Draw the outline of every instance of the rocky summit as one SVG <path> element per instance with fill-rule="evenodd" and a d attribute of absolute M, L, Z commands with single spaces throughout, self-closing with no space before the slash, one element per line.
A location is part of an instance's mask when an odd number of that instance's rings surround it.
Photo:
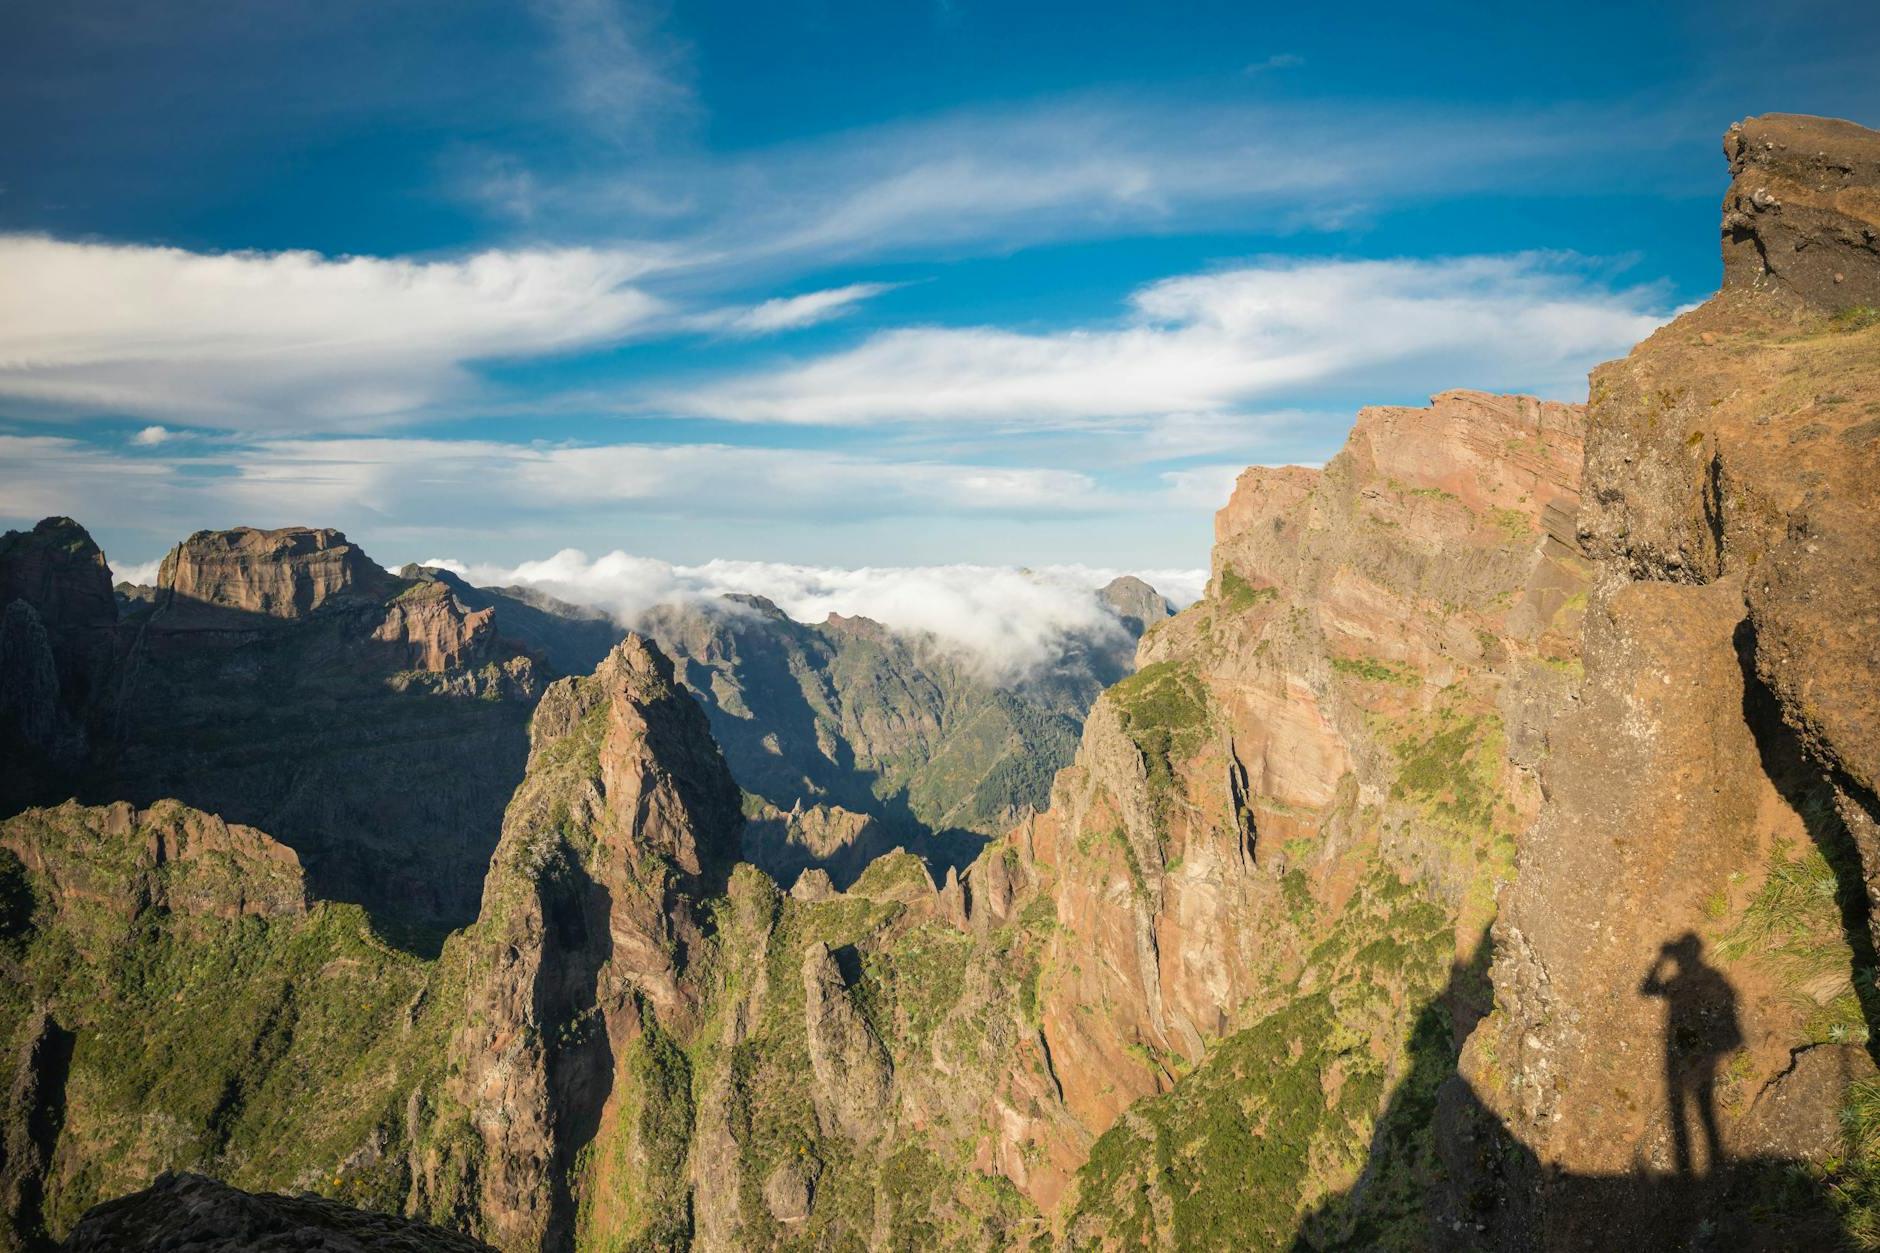
<path fill-rule="evenodd" d="M 929 640 L 854 617 L 799 624 L 758 596 L 662 607 L 629 631 L 593 611 L 415 566 L 389 573 L 332 530 L 200 532 L 170 553 L 154 590 L 114 595 L 102 553 L 66 518 L 0 539 L 0 728 L 7 751 L 0 839 L 0 1248 L 827 1249 L 1824 1249 L 1880 1246 L 1880 1004 L 1875 993 L 1880 857 L 1880 136 L 1849 123 L 1775 114 L 1730 129 L 1721 290 L 1593 374 L 1584 405 L 1466 390 L 1359 412 L 1342 449 L 1321 467 L 1248 468 L 1217 516 L 1206 594 L 1178 612 L 1139 579 L 1101 590 L 1115 627 L 1022 679 L 992 678 Z"/>

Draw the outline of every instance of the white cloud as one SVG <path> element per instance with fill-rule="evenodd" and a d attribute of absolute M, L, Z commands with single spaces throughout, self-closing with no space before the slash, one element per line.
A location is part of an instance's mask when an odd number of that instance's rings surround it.
<path fill-rule="evenodd" d="M 468 361 L 551 353 L 612 342 L 643 330 L 664 310 L 661 302 L 632 284 L 658 262 L 651 254 L 582 249 L 482 253 L 452 262 L 325 256 L 308 252 L 202 254 L 172 248 L 78 243 L 11 234 L 0 243 L 0 396 L 132 413 L 178 413 L 204 424 L 269 426 L 358 425 L 409 415 L 465 389 Z"/>
<path fill-rule="evenodd" d="M 798 621 L 820 622 L 832 613 L 870 618 L 904 634 L 931 637 L 973 659 L 997 677 L 1010 679 L 1051 661 L 1073 640 L 1118 639 L 1119 624 L 1095 597 L 1096 589 L 1123 572 L 1084 566 L 1056 566 L 1033 570 L 981 565 L 844 568 L 716 559 L 700 565 L 678 565 L 617 551 L 595 558 L 568 548 L 548 558 L 511 567 L 470 564 L 438 557 L 423 564 L 445 566 L 482 585 L 528 584 L 570 601 L 606 609 L 625 625 L 634 626 L 648 609 L 666 603 L 712 601 L 728 593 L 761 594 Z M 1151 570 L 1139 574 L 1173 599 L 1192 600 L 1206 579 L 1205 570 Z"/>
<path fill-rule="evenodd" d="M 1666 127 L 1633 113 L 1620 117 L 1565 105 L 1537 113 L 1437 111 L 1419 103 L 1342 109 L 1319 102 L 1301 106 L 1200 102 L 1137 94 L 1066 96 L 1014 107 L 972 108 L 845 131 L 722 158 L 694 154 L 536 180 L 526 205 L 530 213 L 590 232 L 649 231 L 686 240 L 690 252 L 744 272 L 882 255 L 984 255 L 1039 241 L 1214 229 L 1280 234 L 1341 225 L 1379 205 L 1461 196 L 1480 189 L 1542 190 L 1610 181 L 1626 168 L 1615 154 L 1670 143 Z M 494 181 L 479 198 L 499 212 L 514 201 L 512 180 Z M 1605 137 L 1597 150 L 1578 142 L 1588 132 Z M 1276 70 L 1293 63 L 1282 53 L 1265 67 Z"/>
<path fill-rule="evenodd" d="M 872 515 L 901 512 L 1063 513 L 1099 509 L 1109 503 L 1092 478 L 1079 472 L 1042 468 L 986 466 L 933 461 L 898 461 L 814 450 L 728 446 L 631 444 L 590 446 L 515 445 L 487 441 L 362 438 L 264 441 L 229 457 L 233 475 L 218 482 L 217 493 L 259 509 L 315 515 L 362 510 L 413 517 L 502 509 L 527 512 L 614 507 L 708 511 L 721 516 Z"/>
<path fill-rule="evenodd" d="M 1033 334 L 988 327 L 922 327 L 883 331 L 856 347 L 797 365 L 660 395 L 655 403 L 673 412 L 738 421 L 843 425 L 889 421 L 1005 423 L 1030 427 L 1076 427 L 1181 414 L 1217 414 L 1260 396 L 1327 385 L 1387 384 L 1395 391 L 1474 386 L 1579 398 L 1589 366 L 1625 350 L 1669 316 L 1653 291 L 1604 288 L 1564 258 L 1519 254 L 1422 261 L 1278 261 L 1156 282 L 1134 293 L 1122 325 Z"/>
<path fill-rule="evenodd" d="M 858 283 L 794 296 L 767 300 L 747 310 L 730 316 L 724 324 L 729 330 L 746 334 L 765 334 L 804 327 L 840 316 L 858 303 L 892 289 L 892 284 Z"/>
<path fill-rule="evenodd" d="M 151 425 L 143 428 L 132 437 L 131 442 L 137 446 L 152 447 L 163 444 L 176 437 L 176 433 L 160 425 Z"/>
<path fill-rule="evenodd" d="M 112 575 L 114 582 L 125 582 L 145 586 L 155 586 L 162 560 L 158 558 L 139 563 L 112 564 Z"/>

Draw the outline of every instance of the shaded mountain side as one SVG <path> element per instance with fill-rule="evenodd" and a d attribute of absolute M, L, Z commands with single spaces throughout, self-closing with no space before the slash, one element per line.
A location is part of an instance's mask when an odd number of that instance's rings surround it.
<path fill-rule="evenodd" d="M 307 1194 L 291 1196 L 244 1193 L 204 1176 L 166 1173 L 145 1190 L 101 1205 L 89 1212 L 60 1247 L 66 1253 L 250 1253 L 262 1250 L 294 1250 L 309 1253 L 351 1253 L 355 1250 L 406 1250 L 410 1253 L 490 1253 L 487 1245 L 443 1229 L 349 1207 Z"/>
<path fill-rule="evenodd" d="M 81 526 L 69 518 L 47 518 L 29 531 L 0 534 L 0 813 L 10 813 L 25 805 L 54 802 L 71 794 L 83 767 L 90 743 L 84 714 L 110 679 L 117 617 L 104 556 Z"/>
<path fill-rule="evenodd" d="M 746 855 L 788 884 L 801 869 L 814 865 L 846 883 L 878 853 L 901 845 L 925 858 L 938 876 L 969 863 L 982 845 L 1047 800 L 1052 776 L 1070 760 L 1084 715 L 1102 687 L 1130 672 L 1135 638 L 1168 613 L 1167 602 L 1140 580 L 1119 579 L 1098 594 L 1114 618 L 1113 628 L 1066 640 L 1057 659 L 1014 680 L 990 674 L 973 658 L 863 619 L 832 616 L 822 624 L 797 623 L 760 596 L 656 608 L 641 627 L 675 657 L 683 681 L 701 700 L 739 784 L 756 798 Z M 836 845 L 828 837 L 849 830 L 865 843 Z"/>
<path fill-rule="evenodd" d="M 31 533 L 9 533 L 0 544 L 0 583 L 14 595 L 0 618 L 0 736 L 14 747 L 0 776 L 7 811 L 69 798 L 147 805 L 168 797 L 268 830 L 299 852 L 316 896 L 365 904 L 390 932 L 436 935 L 471 918 L 503 807 L 522 774 L 528 712 L 541 684 L 536 660 L 501 634 L 493 608 L 470 605 L 441 583 L 393 577 L 333 530 L 199 532 L 171 551 L 149 598 L 126 600 L 122 619 L 102 556 L 76 522 L 51 518 Z"/>

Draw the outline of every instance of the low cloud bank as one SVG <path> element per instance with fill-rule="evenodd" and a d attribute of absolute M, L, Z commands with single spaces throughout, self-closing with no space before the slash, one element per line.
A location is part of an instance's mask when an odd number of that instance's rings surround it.
<path fill-rule="evenodd" d="M 615 551 L 595 559 L 576 549 L 565 549 L 546 559 L 507 568 L 434 557 L 423 564 L 444 568 L 483 586 L 527 585 L 571 602 L 603 609 L 630 627 L 655 605 L 713 600 L 731 592 L 765 596 L 795 620 L 816 623 L 833 613 L 871 618 L 900 633 L 929 636 L 975 661 L 996 677 L 1010 680 L 1048 664 L 1075 641 L 1113 638 L 1119 624 L 1094 593 L 1122 573 L 1135 573 L 1179 606 L 1197 599 L 1207 578 L 1204 570 L 1178 569 L 1127 571 L 1077 565 L 1025 569 L 978 565 L 840 568 L 723 559 L 689 567 Z"/>

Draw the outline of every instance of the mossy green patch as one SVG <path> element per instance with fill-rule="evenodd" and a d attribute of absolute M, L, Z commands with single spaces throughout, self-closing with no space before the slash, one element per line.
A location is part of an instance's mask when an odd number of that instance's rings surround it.
<path fill-rule="evenodd" d="M 1176 771 L 1180 763 L 1193 755 L 1204 741 L 1210 721 L 1206 690 L 1192 668 L 1172 660 L 1153 663 L 1112 687 L 1106 694 L 1118 713 L 1124 729 L 1143 756 L 1152 798 L 1163 801 L 1177 788 Z"/>
<path fill-rule="evenodd" d="M 1224 567 L 1219 577 L 1217 598 L 1221 607 L 1231 614 L 1243 614 L 1262 604 L 1276 600 L 1279 594 L 1277 589 L 1269 586 L 1256 587 L 1231 567 Z"/>

